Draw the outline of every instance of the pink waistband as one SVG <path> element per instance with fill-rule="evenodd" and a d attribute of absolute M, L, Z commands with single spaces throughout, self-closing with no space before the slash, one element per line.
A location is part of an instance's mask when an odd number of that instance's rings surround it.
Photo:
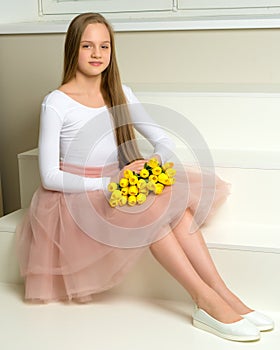
<path fill-rule="evenodd" d="M 118 163 L 115 163 L 101 167 L 87 167 L 71 164 L 61 162 L 60 165 L 60 169 L 63 171 L 74 174 L 86 177 L 91 177 L 95 178 L 114 175 L 117 171 L 119 171 Z"/>

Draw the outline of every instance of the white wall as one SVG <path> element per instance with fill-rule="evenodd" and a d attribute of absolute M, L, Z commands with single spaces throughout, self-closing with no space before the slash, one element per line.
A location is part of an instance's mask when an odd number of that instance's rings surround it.
<path fill-rule="evenodd" d="M 38 19 L 38 0 L 0 0 L 0 23 L 4 23 L 21 22 L 36 20 Z"/>

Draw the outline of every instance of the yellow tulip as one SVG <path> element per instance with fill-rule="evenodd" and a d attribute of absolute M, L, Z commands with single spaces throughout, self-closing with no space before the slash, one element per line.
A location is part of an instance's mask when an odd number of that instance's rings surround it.
<path fill-rule="evenodd" d="M 128 194 L 130 195 L 134 195 L 134 196 L 138 194 L 138 190 L 137 186 L 130 186 L 128 189 Z"/>
<path fill-rule="evenodd" d="M 161 173 L 158 177 L 158 181 L 163 184 L 166 184 L 168 180 L 168 176 L 164 173 Z"/>
<path fill-rule="evenodd" d="M 127 169 L 124 171 L 124 177 L 128 179 L 132 176 L 133 176 L 133 172 L 131 170 Z"/>
<path fill-rule="evenodd" d="M 155 189 L 155 182 L 151 181 L 150 180 L 147 184 L 147 189 L 151 191 L 154 191 Z"/>
<path fill-rule="evenodd" d="M 121 196 L 121 197 L 118 201 L 118 205 L 120 206 L 124 206 L 127 202 L 127 196 Z"/>
<path fill-rule="evenodd" d="M 114 199 L 111 198 L 109 201 L 110 206 L 114 208 L 115 207 L 118 205 L 118 200 Z"/>
<path fill-rule="evenodd" d="M 139 195 L 138 193 L 136 200 L 137 198 L 137 203 L 139 204 L 143 204 L 146 200 L 146 195 L 142 193 L 140 193 Z"/>
<path fill-rule="evenodd" d="M 139 189 L 139 193 L 142 193 L 146 195 L 146 197 L 149 193 L 149 192 L 148 188 L 143 188 L 145 189 Z"/>
<path fill-rule="evenodd" d="M 173 178 L 176 174 L 176 170 L 172 168 L 168 168 L 165 172 L 166 175 L 171 178 L 172 176 Z"/>
<path fill-rule="evenodd" d="M 155 158 L 151 158 L 147 163 L 147 165 L 151 167 L 152 168 L 154 168 L 158 166 L 158 164 L 159 164 L 157 159 Z"/>
<path fill-rule="evenodd" d="M 133 206 L 137 203 L 137 201 L 136 196 L 132 195 L 128 197 L 128 202 L 127 200 L 128 205 Z"/>
<path fill-rule="evenodd" d="M 173 178 L 168 178 L 165 184 L 166 185 L 173 185 L 175 182 L 175 178 L 171 177 Z"/>
<path fill-rule="evenodd" d="M 117 183 L 113 182 L 109 183 L 107 188 L 109 192 L 113 192 L 113 191 L 117 190 L 118 186 Z"/>
<path fill-rule="evenodd" d="M 127 196 L 128 194 L 128 187 L 123 187 L 122 189 L 121 187 L 121 192 L 123 196 Z"/>
<path fill-rule="evenodd" d="M 150 175 L 149 177 L 149 181 L 156 183 L 158 181 L 158 177 L 155 175 Z"/>
<path fill-rule="evenodd" d="M 174 163 L 172 162 L 168 162 L 164 163 L 164 165 L 162 167 L 164 171 L 168 169 L 173 167 L 174 165 Z"/>
<path fill-rule="evenodd" d="M 140 171 L 140 175 L 143 179 L 148 178 L 149 174 L 149 171 L 147 169 L 143 169 Z"/>
<path fill-rule="evenodd" d="M 137 186 L 139 189 L 143 189 L 146 188 L 146 181 L 143 179 L 139 179 L 137 185 Z"/>
<path fill-rule="evenodd" d="M 155 175 L 158 175 L 162 173 L 162 168 L 158 166 L 152 169 L 152 173 Z"/>
<path fill-rule="evenodd" d="M 121 187 L 127 187 L 129 183 L 128 179 L 126 178 L 121 178 L 119 184 Z"/>
<path fill-rule="evenodd" d="M 157 183 L 156 185 L 155 183 L 155 188 L 154 193 L 157 195 L 161 194 L 164 188 L 164 185 L 160 184 L 162 183 Z"/>
<path fill-rule="evenodd" d="M 113 192 L 111 196 L 111 199 L 115 199 L 116 200 L 121 199 L 119 198 L 123 195 L 122 194 L 120 190 L 117 190 L 113 191 Z"/>
<path fill-rule="evenodd" d="M 131 176 L 129 178 L 129 184 L 132 185 L 136 185 L 138 181 L 138 177 L 135 175 Z"/>

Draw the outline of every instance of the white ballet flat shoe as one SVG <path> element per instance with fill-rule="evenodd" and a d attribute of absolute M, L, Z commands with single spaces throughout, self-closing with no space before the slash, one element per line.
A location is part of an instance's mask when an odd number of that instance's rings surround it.
<path fill-rule="evenodd" d="M 274 321 L 265 315 L 257 311 L 252 311 L 247 314 L 241 315 L 243 318 L 248 320 L 252 323 L 261 331 L 268 331 L 273 329 L 274 327 Z"/>
<path fill-rule="evenodd" d="M 198 308 L 196 308 L 193 314 L 193 324 L 194 326 L 203 330 L 214 334 L 222 338 L 234 341 L 246 342 L 247 341 L 256 341 L 260 339 L 260 332 L 258 328 L 252 323 L 246 319 L 243 319 L 232 323 L 226 324 L 219 321 L 215 319 L 203 310 Z"/>

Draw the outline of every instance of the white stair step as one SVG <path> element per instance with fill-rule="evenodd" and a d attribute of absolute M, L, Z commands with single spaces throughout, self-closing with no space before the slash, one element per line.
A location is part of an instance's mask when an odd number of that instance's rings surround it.
<path fill-rule="evenodd" d="M 280 289 L 280 275 L 275 273 L 272 279 L 271 273 L 280 265 L 280 255 L 279 251 L 273 251 L 270 247 L 265 249 L 261 246 L 253 246 L 241 240 L 242 236 L 234 235 L 224 235 L 222 238 L 218 235 L 206 230 L 205 235 L 207 243 L 216 265 L 223 278 L 230 287 L 236 293 L 253 308 L 262 308 L 268 310 L 276 310 L 280 312 L 280 305 L 279 301 Z M 128 274 L 123 282 L 112 290 L 115 294 L 129 296 L 155 298 L 167 299 L 177 301 L 189 301 L 189 297 L 183 288 L 157 263 L 148 250 L 140 260 L 129 274 Z M 15 234 L 12 232 L 0 232 L 0 282 L 11 283 L 22 283 L 22 279 L 19 274 L 15 251 Z M 14 226 L 12 230 L 12 224 L 7 225 L 7 217 L 5 217 L 6 226 L 5 227 L 11 231 L 15 231 L 15 226 L 16 220 L 19 220 L 20 215 L 24 215 L 25 211 L 21 210 L 8 215 Z M 0 227 L 4 219 L 0 218 Z"/>
<path fill-rule="evenodd" d="M 105 293 L 98 295 L 92 303 L 83 305 L 58 303 L 43 305 L 33 305 L 24 303 L 21 299 L 22 288 L 16 285 L 0 284 L 0 305 L 1 311 L 0 315 L 1 333 L 0 345 L 1 349 L 10 350 L 24 349 L 33 350 L 57 350 L 61 349 L 74 350 L 80 349 L 85 350 L 144 350 L 168 350 L 172 349 L 181 350 L 198 350 L 202 348 L 220 350 L 250 349 L 259 350 L 267 349 L 272 350 L 278 350 L 279 345 L 280 313 L 262 311 L 274 319 L 276 323 L 276 329 L 271 332 L 263 332 L 260 341 L 251 343 L 238 343 L 225 340 L 203 331 L 192 326 L 191 321 L 192 304 L 184 302 L 179 302 L 156 299 L 130 298 L 110 295 Z"/>

